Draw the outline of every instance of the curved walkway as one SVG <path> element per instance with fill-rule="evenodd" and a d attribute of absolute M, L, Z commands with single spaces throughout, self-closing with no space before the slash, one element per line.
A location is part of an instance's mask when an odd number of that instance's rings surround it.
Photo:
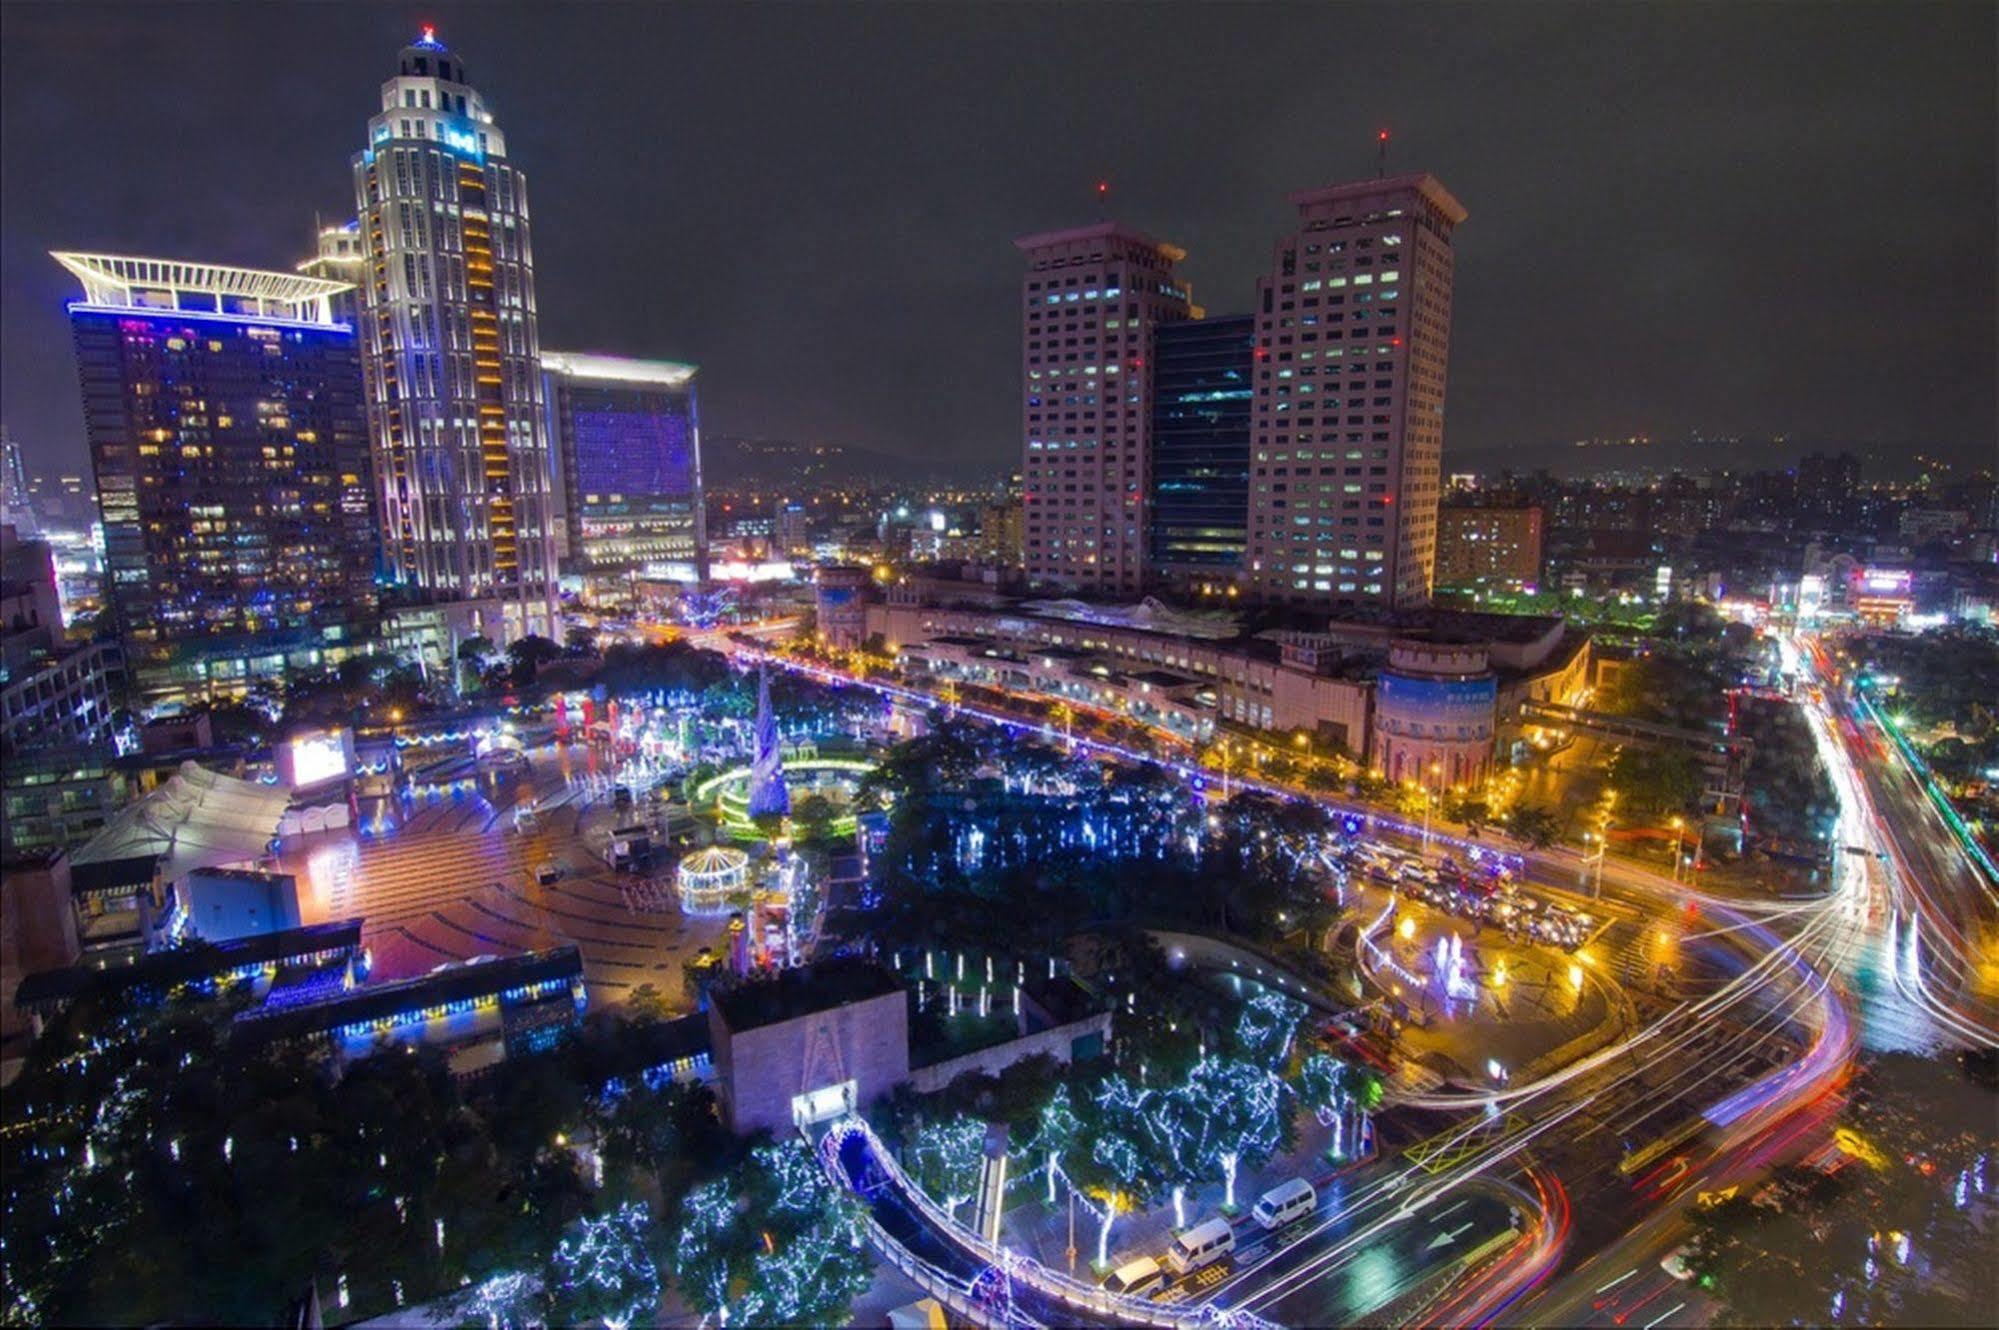
<path fill-rule="evenodd" d="M 1063 1276 L 1024 1256 L 987 1242 L 961 1225 L 915 1187 L 863 1119 L 848 1117 L 832 1123 L 817 1145 L 823 1162 L 834 1180 L 858 1193 L 869 1207 L 869 1234 L 888 1261 L 959 1315 L 986 1327 L 1105 1326 L 1146 1326 L 1169 1330 L 1191 1330 L 1195 1327 L 1261 1327 L 1269 1324 L 1249 1314 L 1229 1312 L 1209 1304 L 1191 1307 L 1111 1295 L 1102 1288 Z"/>

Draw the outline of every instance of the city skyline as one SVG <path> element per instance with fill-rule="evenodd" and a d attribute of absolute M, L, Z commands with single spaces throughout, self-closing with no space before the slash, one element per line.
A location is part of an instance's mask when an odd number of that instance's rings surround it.
<path fill-rule="evenodd" d="M 1161 74 L 1108 101 L 1060 62 L 1016 89 L 970 54 L 1001 39 L 1042 50 L 1051 19 L 1038 11 L 820 11 L 779 27 L 766 15 L 696 10 L 607 12 L 582 29 L 503 9 L 269 10 L 217 25 L 159 12 L 11 7 L 7 17 L 5 417 L 34 471 L 81 466 L 81 423 L 56 327 L 63 287 L 43 253 L 59 247 L 288 267 L 311 248 L 313 219 L 341 222 L 357 88 L 379 83 L 382 57 L 427 21 L 469 57 L 535 183 L 538 285 L 549 342 L 703 364 L 708 427 L 1003 469 L 1018 450 L 1018 404 L 1007 384 L 1018 338 L 1015 235 L 1114 220 L 1187 247 L 1179 272 L 1218 314 L 1233 312 L 1284 222 L 1284 196 L 1371 173 L 1377 125 L 1392 127 L 1388 170 L 1433 172 L 1476 205 L 1456 307 L 1447 459 L 1589 436 L 1704 431 L 1925 449 L 1970 466 L 1986 460 L 1993 435 L 1992 188 L 1990 12 L 1937 6 L 1917 31 L 1888 11 L 1500 13 L 1459 21 L 1411 8 L 1377 14 L 1370 43 L 1315 46 L 1364 11 L 1289 15 L 1284 97 L 1258 98 L 1250 57 L 1227 54 L 1228 13 L 1204 10 L 1127 35 L 1135 56 Z M 135 135 L 117 99 L 52 104 L 58 86 L 141 49 L 179 68 L 230 67 L 229 80 L 194 81 L 147 114 L 161 136 Z M 753 52 L 773 74 L 760 88 L 802 87 L 823 50 L 842 52 L 855 93 L 720 97 L 708 73 Z M 253 208 L 232 207 L 166 142 L 275 164 Z M 1906 237 L 1905 191 L 1928 199 L 1920 244 Z M 1108 14 L 1082 14 L 1063 29 L 1115 29 Z M 597 71 L 558 88 L 537 68 Z M 661 84 L 677 50 L 709 53 Z M 827 152 L 827 143 L 866 140 L 871 154 Z M 1767 63 L 1758 54 L 1781 39 L 1795 58 Z M 60 136 L 38 127 L 35 106 L 58 117 Z M 312 63 L 255 52 L 312 50 Z M 242 107 L 285 105 L 268 121 Z M 852 317 L 893 306 L 894 321 Z"/>
<path fill-rule="evenodd" d="M 1977 1326 L 1991 1319 L 1999 1109 L 1999 450 L 1995 443 L 1995 6 L 1105 4 L 106 5 L 2 4 L 0 192 L 0 1325 L 976 1326 L 982 1328 Z"/>

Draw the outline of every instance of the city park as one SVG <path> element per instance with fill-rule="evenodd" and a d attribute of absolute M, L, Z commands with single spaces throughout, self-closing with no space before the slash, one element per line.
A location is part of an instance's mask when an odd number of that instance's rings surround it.
<path fill-rule="evenodd" d="M 595 747 L 604 761 L 565 787 L 568 800 L 604 806 L 605 821 L 668 830 L 675 807 L 694 830 L 672 837 L 671 891 L 647 896 L 647 908 L 732 917 L 730 953 L 690 969 L 685 993 L 644 989 L 592 1011 L 579 1037 L 461 1082 L 430 1049 L 362 1060 L 330 1085 L 297 1050 L 250 1051 L 227 1038 L 230 995 L 149 1005 L 131 997 L 73 1008 L 42 1041 L 10 1100 L 10 1120 L 40 1126 L 8 1134 L 8 1321 L 266 1317 L 311 1282 L 350 1317 L 434 1302 L 488 1323 L 644 1321 L 665 1304 L 734 1323 L 839 1321 L 872 1280 L 853 1254 L 871 1230 L 865 1206 L 803 1138 L 735 1140 L 722 1129 L 707 1085 L 661 1072 L 669 1018 L 719 991 L 819 958 L 866 954 L 895 970 L 908 992 L 913 1038 L 964 1051 L 1005 1035 L 1029 972 L 1072 977 L 1113 1022 L 1102 1056 L 1068 1064 L 1043 1056 L 867 1106 L 866 1125 L 925 1197 L 956 1223 L 975 1194 L 988 1128 L 1003 1124 L 1013 1165 L 991 1230 L 1031 1260 L 1090 1280 L 1210 1216 L 1239 1214 L 1266 1182 L 1367 1168 L 1395 1030 L 1421 1004 L 1388 996 L 1363 962 L 1384 919 L 1359 917 L 1364 823 L 1305 800 L 1218 789 L 1169 768 L 1108 760 L 1054 733 L 897 709 L 872 693 L 732 666 L 710 653 L 668 648 L 639 685 L 554 693 L 529 723 Z M 1428 930 L 1392 964 L 1475 1031 L 1491 1015 L 1463 998 L 1491 975 L 1468 963 L 1448 912 L 1408 901 L 1400 934 Z M 1168 938 L 1225 939 L 1232 959 L 1194 964 Z M 861 864 L 847 891 L 825 890 L 834 858 Z M 504 723 L 456 727 L 475 748 Z M 178 1253 L 172 1269 L 136 1257 L 164 1246 Z M 293 1182 L 281 1190 L 255 1184 L 273 1166 Z"/>

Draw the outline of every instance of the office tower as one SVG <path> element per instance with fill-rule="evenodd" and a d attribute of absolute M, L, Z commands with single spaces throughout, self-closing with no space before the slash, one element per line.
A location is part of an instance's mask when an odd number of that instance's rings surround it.
<path fill-rule="evenodd" d="M 542 408 L 528 199 L 524 177 L 508 160 L 505 139 L 461 62 L 428 31 L 401 53 L 397 74 L 381 85 L 381 108 L 368 122 L 368 146 L 352 160 L 366 270 L 360 331 L 390 594 L 397 609 L 396 638 L 448 656 L 455 641 L 476 633 L 500 641 L 554 631 L 555 560 L 550 461 Z"/>
<path fill-rule="evenodd" d="M 373 634 L 375 532 L 359 365 L 353 331 L 332 320 L 330 306 L 342 284 L 295 274 L 149 259 L 58 252 L 54 257 L 83 283 L 85 299 L 69 305 L 105 545 L 105 589 L 140 700 L 242 694 L 254 679 L 343 658 Z"/>
<path fill-rule="evenodd" d="M 0 525 L 14 527 L 18 536 L 24 539 L 32 538 L 39 529 L 30 494 L 30 489 L 19 445 L 6 432 L 4 426 L 0 426 Z"/>
<path fill-rule="evenodd" d="M 1508 588 L 1528 587 L 1538 584 L 1542 562 L 1544 526 L 1542 508 L 1533 505 L 1447 504 L 1439 508 L 1435 581 L 1438 586 Z"/>
<path fill-rule="evenodd" d="M 982 505 L 978 516 L 977 559 L 985 566 L 1004 569 L 1017 569 L 1022 565 L 1024 529 L 1022 501 L 1018 493 L 1013 493 L 1000 500 Z"/>
<path fill-rule="evenodd" d="M 1451 304 L 1452 232 L 1467 213 L 1433 176 L 1422 174 L 1365 181 L 1295 194 L 1298 228 L 1277 242 L 1271 273 L 1259 280 L 1248 579 L 1252 591 L 1266 601 L 1320 607 L 1339 605 L 1420 606 L 1429 600 L 1433 576 Z"/>
<path fill-rule="evenodd" d="M 795 554 L 810 555 L 811 526 L 809 513 L 804 505 L 794 502 L 780 502 L 775 515 L 775 556 L 786 556 Z"/>
<path fill-rule="evenodd" d="M 112 731 L 113 686 L 121 669 L 117 644 L 104 639 L 72 643 L 67 639 L 52 549 L 46 540 L 22 539 L 12 524 L 0 524 L 0 751 L 11 766 L 27 754 L 108 742 Z M 24 811 L 9 801 L 5 810 L 9 818 Z"/>
<path fill-rule="evenodd" d="M 1849 524 L 1857 509 L 1856 499 L 1860 483 L 1860 462 L 1848 452 L 1835 455 L 1815 453 L 1801 458 L 1796 471 L 1796 503 L 1792 521 L 1809 528 L 1836 531 Z"/>
<path fill-rule="evenodd" d="M 1029 262 L 1023 285 L 1024 560 L 1031 584 L 1127 596 L 1139 592 L 1144 582 L 1152 424 L 1150 353 L 1153 328 L 1190 317 L 1189 289 L 1173 275 L 1185 252 L 1110 222 L 1088 227 L 1029 236 L 1015 242 Z"/>
<path fill-rule="evenodd" d="M 583 574 L 640 570 L 652 576 L 699 582 L 705 570 L 705 525 L 694 365 L 551 351 L 541 354 L 549 435 L 555 442 L 565 568 Z"/>
<path fill-rule="evenodd" d="M 296 265 L 299 273 L 344 284 L 349 288 L 330 297 L 331 312 L 336 321 L 358 328 L 360 323 L 362 289 L 368 281 L 366 253 L 358 222 L 351 220 L 341 225 L 320 227 L 317 239 L 317 249 L 314 256 Z"/>
<path fill-rule="evenodd" d="M 1255 316 L 1244 315 L 1161 324 L 1154 334 L 1150 531 L 1151 573 L 1157 577 L 1211 587 L 1232 586 L 1246 547 Z"/>

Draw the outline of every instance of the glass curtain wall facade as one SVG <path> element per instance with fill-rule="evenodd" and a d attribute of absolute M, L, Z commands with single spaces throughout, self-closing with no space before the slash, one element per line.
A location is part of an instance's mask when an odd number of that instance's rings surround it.
<path fill-rule="evenodd" d="M 288 310 L 305 318 L 257 313 L 194 279 L 179 287 L 135 285 L 116 297 L 103 288 L 69 307 L 105 540 L 105 582 L 139 701 L 241 695 L 257 678 L 336 661 L 366 645 L 376 625 L 375 526 L 359 359 L 352 330 L 325 318 L 323 295 Z M 297 284 L 311 279 L 238 270 L 185 269 Z M 92 262 L 87 256 L 62 256 L 67 266 Z"/>
<path fill-rule="evenodd" d="M 705 571 L 705 539 L 695 367 L 682 364 L 550 351 L 543 354 L 544 390 L 561 478 L 558 488 L 567 569 L 582 575 L 635 570 L 651 576 L 698 582 Z"/>
<path fill-rule="evenodd" d="M 1232 577 L 1242 562 L 1247 540 L 1255 319 L 1252 314 L 1160 324 L 1154 338 L 1150 556 L 1153 574 L 1171 579 L 1209 575 Z"/>

